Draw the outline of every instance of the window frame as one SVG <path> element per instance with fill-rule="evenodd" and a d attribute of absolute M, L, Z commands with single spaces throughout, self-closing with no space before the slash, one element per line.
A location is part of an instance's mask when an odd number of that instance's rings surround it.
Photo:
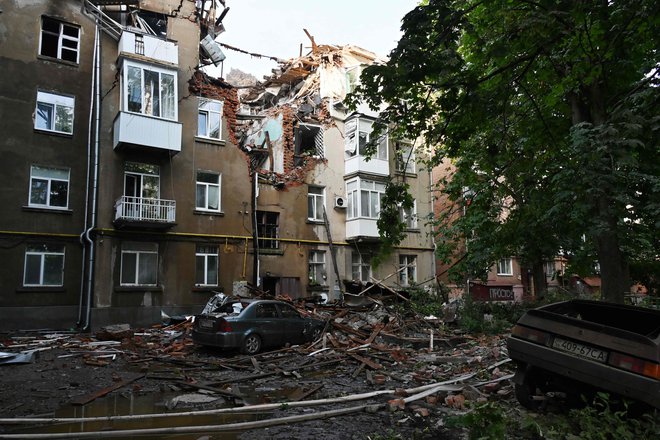
<path fill-rule="evenodd" d="M 497 263 L 497 276 L 513 276 L 513 259 L 510 257 L 505 257 L 500 259 Z"/>
<path fill-rule="evenodd" d="M 311 284 L 326 285 L 327 276 L 326 261 L 325 254 L 327 253 L 323 250 L 310 250 L 308 257 L 308 279 Z"/>
<path fill-rule="evenodd" d="M 205 170 L 197 170 L 196 174 L 195 197 L 195 210 L 199 211 L 212 212 L 218 213 L 223 211 L 221 202 L 222 198 L 222 174 L 218 172 Z M 210 188 L 217 188 L 217 208 L 215 209 L 210 207 L 210 198 L 209 196 Z M 217 177 L 217 183 L 207 182 L 200 181 L 200 174 L 213 175 Z M 200 207 L 199 203 L 200 201 L 198 197 L 200 196 L 199 192 L 200 188 L 204 188 L 204 207 Z"/>
<path fill-rule="evenodd" d="M 216 245 L 197 244 L 195 251 L 195 286 L 201 287 L 214 286 L 218 286 L 219 278 L 219 247 Z M 210 269 L 211 265 L 215 265 L 215 282 L 209 282 Z M 199 270 L 200 258 L 202 259 L 203 267 L 203 280 L 199 280 L 198 275 L 200 274 Z M 211 261 L 214 256 L 215 258 L 215 264 Z"/>
<path fill-rule="evenodd" d="M 373 121 L 367 118 L 363 118 L 358 116 L 349 119 L 345 121 L 344 129 L 345 149 L 348 158 L 365 157 L 364 150 L 371 140 L 371 135 L 373 131 Z M 389 157 L 389 138 L 387 132 L 380 136 L 376 150 L 376 154 L 370 158 L 372 159 L 387 161 Z"/>
<path fill-rule="evenodd" d="M 198 114 L 197 137 L 219 141 L 223 140 L 223 124 L 224 104 L 224 100 L 217 100 L 204 97 L 198 97 Z M 211 136 L 210 131 L 211 115 L 217 115 L 218 119 L 218 136 Z M 205 114 L 205 121 L 203 133 L 200 133 L 201 128 L 200 123 L 200 118 L 202 114 Z M 216 110 L 209 108 L 202 108 L 209 104 L 220 104 L 220 109 Z"/>
<path fill-rule="evenodd" d="M 120 253 L 120 286 L 125 287 L 141 287 L 139 286 L 153 287 L 158 285 L 158 277 L 159 251 L 157 243 L 122 242 Z M 153 283 L 148 282 L 144 283 L 140 283 L 140 260 L 143 255 L 155 255 L 156 258 L 154 262 L 154 276 L 155 278 Z M 136 255 L 135 262 L 134 273 L 135 275 L 134 282 L 124 282 L 125 268 L 125 255 Z"/>
<path fill-rule="evenodd" d="M 75 115 L 75 96 L 69 95 L 43 90 L 37 90 L 34 118 L 34 129 L 39 131 L 67 135 L 73 135 Z M 58 109 L 70 109 L 70 131 L 60 130 L 57 129 Z M 40 104 L 43 106 L 49 106 L 52 112 L 49 127 L 38 126 L 40 119 Z"/>
<path fill-rule="evenodd" d="M 121 105 L 122 111 L 147 117 L 151 117 L 168 121 L 178 121 L 178 78 L 177 71 L 163 68 L 148 64 L 141 63 L 130 60 L 124 60 L 122 70 L 121 77 L 123 81 L 122 88 Z M 152 113 L 147 113 L 146 108 L 149 106 L 145 100 L 145 71 L 158 73 L 158 83 L 159 87 L 158 104 L 158 115 L 153 114 L 154 112 L 153 108 L 155 100 L 152 101 Z M 129 70 L 133 68 L 140 69 L 140 111 L 130 109 L 131 101 L 129 98 Z M 162 75 L 170 75 L 172 78 L 172 99 L 170 103 L 172 106 L 172 116 L 163 116 L 163 107 L 162 90 L 163 84 Z"/>
<path fill-rule="evenodd" d="M 380 216 L 381 206 L 385 193 L 386 183 L 377 180 L 365 179 L 359 176 L 346 181 L 347 209 L 347 220 L 363 218 L 377 220 Z M 368 213 L 365 216 L 365 207 L 363 207 L 363 192 L 369 202 L 366 208 Z M 374 201 L 377 203 L 372 212 L 372 206 Z M 353 183 L 356 187 L 351 187 Z M 374 196 L 376 200 L 372 200 Z"/>
<path fill-rule="evenodd" d="M 66 249 L 64 245 L 59 245 L 43 243 L 38 244 L 28 244 L 25 249 L 24 259 L 23 282 L 23 287 L 64 287 L 64 274 L 66 253 Z M 45 283 L 45 272 L 47 268 L 46 265 L 48 257 L 61 257 L 60 267 L 59 271 L 60 275 L 58 283 L 54 284 L 49 284 Z M 29 256 L 39 256 L 39 283 L 29 283 L 27 279 L 29 266 L 28 264 Z"/>
<path fill-rule="evenodd" d="M 417 281 L 417 255 L 403 254 L 399 256 L 399 284 L 402 286 L 409 286 L 414 285 Z"/>
<path fill-rule="evenodd" d="M 303 163 L 303 156 L 310 156 L 316 158 L 325 158 L 324 130 L 323 127 L 317 124 L 298 123 L 294 130 L 294 161 L 296 166 L 301 166 Z M 313 138 L 314 145 L 303 144 L 303 138 L 307 140 Z M 302 134 L 306 131 L 310 131 L 313 134 Z"/>
<path fill-rule="evenodd" d="M 413 230 L 418 229 L 418 225 L 417 206 L 416 200 L 413 200 L 413 205 L 412 210 L 408 213 L 404 207 L 400 205 L 399 208 L 400 221 L 403 222 L 408 230 Z"/>
<path fill-rule="evenodd" d="M 280 250 L 279 231 L 279 221 L 280 215 L 278 212 L 257 210 L 257 228 L 258 232 L 257 237 L 259 249 L 264 250 Z"/>
<path fill-rule="evenodd" d="M 70 175 L 71 171 L 70 168 L 49 167 L 37 165 L 31 165 L 30 170 L 30 177 L 28 195 L 28 207 L 58 210 L 67 210 L 69 206 L 70 186 Z M 66 202 L 64 206 L 51 205 L 52 189 L 52 185 L 54 181 L 57 182 L 66 182 Z M 42 204 L 33 202 L 33 182 L 38 179 L 46 181 L 46 203 Z M 35 168 L 51 170 L 66 171 L 66 180 L 53 177 L 35 176 Z"/>
<path fill-rule="evenodd" d="M 399 140 L 394 141 L 395 161 L 395 168 L 398 173 L 416 174 L 416 167 L 414 150 L 411 142 Z"/>
<path fill-rule="evenodd" d="M 307 208 L 307 220 L 313 222 L 324 222 L 323 213 L 323 208 L 325 208 L 326 201 L 325 192 L 325 187 L 319 186 L 309 185 L 307 197 L 308 201 Z M 316 191 L 320 191 L 319 193 L 313 192 L 312 190 Z M 318 204 L 320 200 L 320 211 Z"/>
<path fill-rule="evenodd" d="M 40 56 L 65 62 L 79 64 L 80 57 L 81 27 L 77 25 L 44 15 L 41 16 L 38 54 Z M 57 55 L 53 56 L 43 53 L 44 33 L 57 38 Z M 50 20 L 59 24 L 59 28 L 58 33 L 44 29 L 44 19 Z M 63 49 L 67 51 L 75 52 L 76 56 L 76 60 L 74 61 L 66 59 L 62 57 Z M 64 34 L 65 26 L 77 30 L 77 36 L 75 37 Z M 75 50 L 70 47 L 65 47 L 62 41 L 75 41 L 76 45 Z"/>
<path fill-rule="evenodd" d="M 369 282 L 372 275 L 371 257 L 355 251 L 351 252 L 351 276 L 354 281 Z M 365 269 L 367 272 L 365 279 L 363 279 L 364 271 Z M 360 276 L 355 277 L 356 273 Z"/>

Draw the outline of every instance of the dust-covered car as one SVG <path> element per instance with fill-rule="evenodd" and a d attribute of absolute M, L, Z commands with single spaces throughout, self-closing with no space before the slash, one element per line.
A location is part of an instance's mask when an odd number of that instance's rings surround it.
<path fill-rule="evenodd" d="M 551 391 L 562 391 L 570 395 L 575 395 L 595 389 L 602 390 L 646 403 L 660 409 L 660 311 L 656 310 L 597 301 L 572 300 L 552 304 L 528 311 L 520 318 L 507 342 L 509 355 L 518 365 L 518 370 L 514 378 L 516 397 L 523 406 L 534 409 L 541 403 L 536 395 Z"/>
<path fill-rule="evenodd" d="M 223 348 L 237 348 L 247 354 L 255 354 L 265 347 L 279 347 L 289 344 L 294 345 L 312 341 L 318 339 L 324 330 L 325 325 L 323 321 L 303 316 L 291 305 L 281 301 L 269 300 L 255 300 L 232 298 L 221 298 L 211 307 L 207 306 L 201 314 L 195 316 L 192 333 L 193 342 L 199 345 Z"/>

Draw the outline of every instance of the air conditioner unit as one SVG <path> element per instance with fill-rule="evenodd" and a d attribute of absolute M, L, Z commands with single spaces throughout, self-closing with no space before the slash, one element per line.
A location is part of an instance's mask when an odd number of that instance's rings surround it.
<path fill-rule="evenodd" d="M 344 197 L 340 196 L 336 196 L 335 198 L 335 202 L 334 207 L 338 209 L 346 209 L 346 200 Z"/>

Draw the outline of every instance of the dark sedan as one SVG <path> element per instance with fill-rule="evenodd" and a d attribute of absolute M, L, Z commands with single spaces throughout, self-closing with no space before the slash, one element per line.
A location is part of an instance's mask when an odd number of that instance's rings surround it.
<path fill-rule="evenodd" d="M 311 318 L 304 317 L 292 306 L 284 302 L 271 300 L 240 300 L 236 299 L 224 303 L 214 310 L 205 312 L 195 317 L 192 334 L 193 342 L 199 345 L 226 348 L 238 348 L 244 353 L 252 355 L 258 353 L 263 347 L 279 347 L 289 344 L 294 345 L 312 341 L 319 338 L 325 326 L 325 322 Z"/>

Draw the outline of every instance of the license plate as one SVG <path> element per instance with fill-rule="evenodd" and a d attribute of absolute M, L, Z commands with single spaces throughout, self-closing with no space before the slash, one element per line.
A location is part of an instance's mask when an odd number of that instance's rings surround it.
<path fill-rule="evenodd" d="M 214 321 L 209 319 L 200 319 L 200 320 L 199 324 L 201 328 L 210 329 L 212 329 L 214 324 Z"/>
<path fill-rule="evenodd" d="M 587 345 L 566 340 L 556 337 L 553 341 L 552 346 L 556 349 L 581 357 L 599 362 L 606 362 L 607 356 L 607 352 L 602 350 L 591 347 Z"/>

